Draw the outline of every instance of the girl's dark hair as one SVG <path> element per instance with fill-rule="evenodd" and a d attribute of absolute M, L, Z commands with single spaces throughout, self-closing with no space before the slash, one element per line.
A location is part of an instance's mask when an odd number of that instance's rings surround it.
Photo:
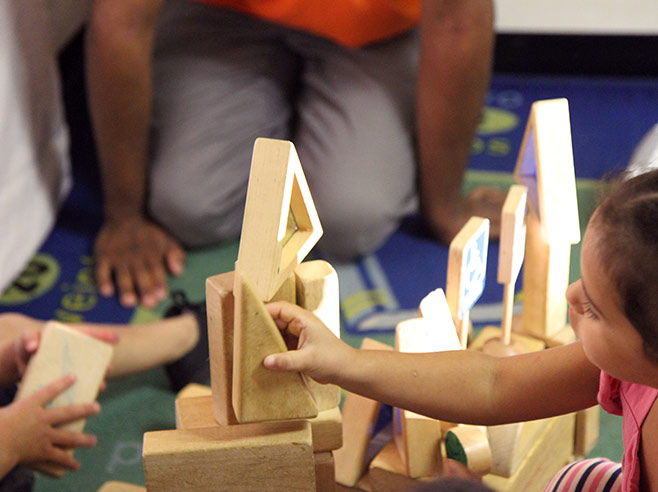
<path fill-rule="evenodd" d="M 658 169 L 624 180 L 620 179 L 610 186 L 610 190 L 597 209 L 593 221 L 602 233 L 596 246 L 599 256 L 604 264 L 617 290 L 625 316 L 641 336 L 645 353 L 650 360 L 658 362 Z"/>

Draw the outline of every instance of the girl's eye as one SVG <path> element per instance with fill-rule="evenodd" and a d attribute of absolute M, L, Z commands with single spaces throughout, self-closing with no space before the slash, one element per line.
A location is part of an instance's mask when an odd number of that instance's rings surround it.
<path fill-rule="evenodd" d="M 582 306 L 583 306 L 583 310 L 584 316 L 589 318 L 593 320 L 598 320 L 599 316 L 595 313 L 590 304 L 590 303 L 585 302 Z"/>

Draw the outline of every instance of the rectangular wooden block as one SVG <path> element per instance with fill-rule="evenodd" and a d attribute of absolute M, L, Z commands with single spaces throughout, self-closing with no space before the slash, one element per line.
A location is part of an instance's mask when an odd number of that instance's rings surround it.
<path fill-rule="evenodd" d="M 339 339 L 340 337 L 339 286 L 337 274 L 333 267 L 327 262 L 320 259 L 299 264 L 295 269 L 297 297 L 297 304 L 315 314 Z M 310 378 L 306 379 L 320 411 L 339 406 L 341 394 L 339 386 L 327 384 L 320 384 Z"/>
<path fill-rule="evenodd" d="M 189 491 L 202 492 L 260 492 L 264 491 L 283 492 L 314 492 L 316 488 L 315 481 L 315 466 L 311 438 L 311 428 L 309 423 L 304 421 L 288 421 L 216 427 L 204 429 L 155 431 L 144 433 L 143 460 L 146 487 L 149 492 Z"/>
<path fill-rule="evenodd" d="M 380 402 L 363 397 L 353 393 L 347 393 L 342 409 L 343 425 L 343 447 L 334 451 L 336 482 L 349 487 L 353 487 L 365 473 L 367 466 L 365 458 L 369 442 L 372 436 L 381 406 Z M 394 350 L 389 346 L 369 338 L 364 338 L 360 349 L 373 350 Z"/>
<path fill-rule="evenodd" d="M 238 424 L 232 405 L 232 378 L 234 335 L 234 303 L 233 288 L 235 272 L 231 271 L 206 278 L 206 297 L 211 383 L 213 403 L 213 414 L 218 423 L 222 425 Z"/>
<path fill-rule="evenodd" d="M 396 446 L 392 440 L 377 454 L 370 464 L 369 468 L 370 486 L 374 492 L 398 492 L 413 491 L 425 481 L 430 481 L 438 476 L 438 468 L 433 477 L 416 478 L 412 478 L 407 475 L 406 470 Z"/>
<path fill-rule="evenodd" d="M 110 363 L 113 352 L 112 346 L 58 322 L 49 321 L 42 332 L 39 349 L 31 359 L 21 382 L 16 398 L 21 399 L 26 397 L 62 376 L 73 373 L 77 378 L 75 383 L 51 402 L 50 407 L 58 407 L 81 403 L 89 403 L 95 400 Z M 66 469 L 48 464 L 39 466 L 37 470 L 60 477 Z M 86 420 L 81 419 L 61 426 L 60 428 L 76 432 L 83 432 Z"/>
<path fill-rule="evenodd" d="M 212 396 L 202 396 L 200 397 L 181 398 L 175 400 L 175 408 L 176 428 L 180 430 L 187 430 L 207 428 L 218 425 L 214 418 L 212 411 Z M 330 451 L 340 448 L 342 444 L 342 418 L 340 410 L 338 407 L 320 412 L 318 416 L 307 421 L 311 424 L 313 447 L 315 453 Z"/>
<path fill-rule="evenodd" d="M 147 492 L 145 487 L 140 486 L 124 482 L 114 481 L 109 481 L 104 484 L 97 492 Z"/>
<path fill-rule="evenodd" d="M 582 410 L 576 413 L 576 422 L 574 450 L 575 456 L 581 458 L 587 456 L 596 444 L 599 436 L 599 431 L 600 409 L 598 405 L 588 409 Z"/>
<path fill-rule="evenodd" d="M 404 467 L 404 473 L 413 478 L 432 476 L 438 473 L 441 468 L 440 452 L 441 436 L 441 422 L 437 420 L 402 409 L 394 408 L 394 441 Z"/>
<path fill-rule="evenodd" d="M 334 465 L 334 459 L 331 451 L 326 451 L 328 452 L 314 453 L 316 485 L 316 492 L 336 492 L 336 487 Z"/>
<path fill-rule="evenodd" d="M 533 421 L 514 423 L 488 427 L 487 432 L 490 444 L 492 457 L 492 464 L 491 473 L 504 477 L 510 477 L 515 473 L 543 430 L 546 428 L 551 421 L 550 419 L 541 419 Z"/>
<path fill-rule="evenodd" d="M 515 473 L 511 477 L 507 478 L 492 474 L 485 475 L 482 479 L 484 483 L 498 492 L 541 492 L 553 476 L 563 466 L 573 458 L 573 434 L 575 426 L 575 414 L 570 414 L 558 417 L 554 417 L 538 437 Z"/>

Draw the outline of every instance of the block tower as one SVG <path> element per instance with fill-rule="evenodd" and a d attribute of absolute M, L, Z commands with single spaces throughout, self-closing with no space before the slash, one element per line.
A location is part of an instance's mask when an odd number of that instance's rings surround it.
<path fill-rule="evenodd" d="M 234 271 L 209 277 L 206 282 L 211 378 L 211 395 L 178 399 L 176 403 L 177 429 L 145 433 L 143 452 L 146 487 L 149 492 L 172 490 L 221 491 L 335 491 L 333 450 L 342 446 L 342 422 L 339 408 L 340 390 L 337 386 L 319 384 L 301 374 L 272 372 L 264 368 L 262 361 L 268 354 L 286 351 L 289 344 L 297 341 L 285 340 L 265 307 L 265 303 L 277 300 L 293 302 L 313 312 L 339 337 L 339 303 L 337 274 L 330 264 L 319 260 L 301 263 L 323 233 L 294 145 L 287 141 L 259 138 L 254 146 L 239 252 Z"/>

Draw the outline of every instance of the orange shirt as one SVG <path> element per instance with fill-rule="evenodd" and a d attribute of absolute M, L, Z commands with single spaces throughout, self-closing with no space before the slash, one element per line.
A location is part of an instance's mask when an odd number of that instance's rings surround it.
<path fill-rule="evenodd" d="M 247 0 L 197 0 L 206 3 L 229 8 L 272 22 L 323 36 L 348 47 L 358 47 L 374 42 L 384 40 L 406 31 L 417 24 L 420 18 L 420 0 Z"/>

